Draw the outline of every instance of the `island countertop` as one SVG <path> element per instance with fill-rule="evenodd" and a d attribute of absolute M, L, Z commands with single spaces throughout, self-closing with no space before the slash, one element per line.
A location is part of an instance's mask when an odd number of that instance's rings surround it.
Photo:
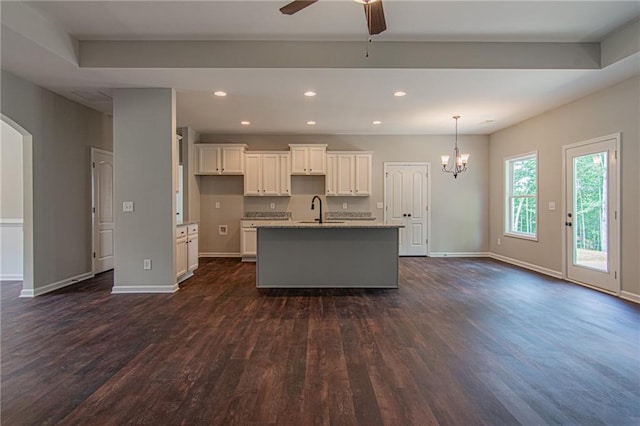
<path fill-rule="evenodd" d="M 319 223 L 316 221 L 284 221 L 277 223 L 269 223 L 261 224 L 257 223 L 251 227 L 260 228 L 282 229 L 286 228 L 293 229 L 365 229 L 369 228 L 376 229 L 401 228 L 405 225 L 398 225 L 367 221 L 366 220 L 360 221 L 338 221 L 330 220 Z"/>

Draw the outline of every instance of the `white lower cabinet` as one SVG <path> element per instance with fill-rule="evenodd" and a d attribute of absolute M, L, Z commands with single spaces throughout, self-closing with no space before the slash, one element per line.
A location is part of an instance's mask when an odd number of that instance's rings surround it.
<path fill-rule="evenodd" d="M 188 258 L 187 235 L 187 226 L 180 226 L 177 228 L 176 249 L 176 274 L 177 278 L 179 278 L 187 273 L 188 267 Z"/>
<path fill-rule="evenodd" d="M 176 238 L 176 253 L 175 257 L 176 261 L 176 273 L 177 281 L 181 282 L 193 276 L 193 272 L 198 266 L 198 255 L 199 251 L 198 244 L 198 224 L 192 224 L 190 225 L 182 225 L 177 227 Z"/>
<path fill-rule="evenodd" d="M 251 257 L 255 257 L 257 252 L 257 228 L 242 228 L 241 233 L 241 250 L 243 258 L 253 256 Z"/>

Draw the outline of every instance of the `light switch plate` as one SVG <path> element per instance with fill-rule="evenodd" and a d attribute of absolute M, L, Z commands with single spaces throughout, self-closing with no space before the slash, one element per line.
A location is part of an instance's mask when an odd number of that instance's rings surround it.
<path fill-rule="evenodd" d="M 343 202 L 342 207 L 343 209 L 347 209 L 347 202 Z"/>
<path fill-rule="evenodd" d="M 126 201 L 124 202 L 123 203 L 123 212 L 133 212 L 134 210 L 134 202 L 130 201 Z"/>
<path fill-rule="evenodd" d="M 275 204 L 276 203 L 272 202 L 270 204 L 270 209 L 275 209 Z"/>
<path fill-rule="evenodd" d="M 215 207 L 216 209 L 220 209 L 220 205 L 221 206 L 219 201 L 215 202 Z"/>
<path fill-rule="evenodd" d="M 151 270 L 152 268 L 151 263 L 151 259 L 144 259 L 143 262 L 143 266 L 144 270 Z"/>
<path fill-rule="evenodd" d="M 549 202 L 548 205 L 548 209 L 551 211 L 555 211 L 556 209 L 556 203 L 554 202 Z"/>
<path fill-rule="evenodd" d="M 377 202 L 377 209 L 383 209 L 384 207 L 384 206 L 383 202 Z"/>

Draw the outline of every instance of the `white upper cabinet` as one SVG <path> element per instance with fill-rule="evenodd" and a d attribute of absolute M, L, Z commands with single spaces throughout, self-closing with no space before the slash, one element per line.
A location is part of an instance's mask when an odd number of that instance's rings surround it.
<path fill-rule="evenodd" d="M 371 194 L 372 153 L 368 152 L 327 152 L 327 173 L 325 181 L 326 196 L 370 196 Z"/>
<path fill-rule="evenodd" d="M 365 153 L 363 154 L 355 154 L 355 167 L 354 177 L 355 196 L 367 196 L 371 195 L 372 189 L 372 153 Z"/>
<path fill-rule="evenodd" d="M 326 175 L 326 145 L 314 144 L 290 144 L 291 160 L 291 175 Z"/>
<path fill-rule="evenodd" d="M 246 145 L 232 144 L 234 145 L 206 144 L 196 144 L 198 163 L 197 174 L 202 175 L 243 175 L 244 171 L 245 155 Z"/>
<path fill-rule="evenodd" d="M 283 152 L 266 152 L 262 153 L 254 152 L 248 152 L 246 155 L 246 167 L 244 181 L 244 196 L 290 196 L 290 176 L 289 169 L 290 157 L 289 153 Z"/>

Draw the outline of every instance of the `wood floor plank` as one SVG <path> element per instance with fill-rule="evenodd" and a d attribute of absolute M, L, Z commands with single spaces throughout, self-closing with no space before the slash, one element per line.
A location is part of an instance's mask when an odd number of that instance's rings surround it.
<path fill-rule="evenodd" d="M 232 259 L 202 259 L 194 277 L 182 283 L 180 291 L 170 295 L 112 295 L 113 273 L 108 272 L 74 286 L 32 299 L 19 299 L 20 283 L 0 283 L 1 341 L 0 412 L 2 424 L 21 425 L 51 424 L 292 425 L 504 425 L 575 424 L 638 425 L 640 418 L 640 307 L 633 303 L 489 259 L 401 258 L 398 290 L 343 289 L 261 290 L 255 289 L 255 265 Z"/>

